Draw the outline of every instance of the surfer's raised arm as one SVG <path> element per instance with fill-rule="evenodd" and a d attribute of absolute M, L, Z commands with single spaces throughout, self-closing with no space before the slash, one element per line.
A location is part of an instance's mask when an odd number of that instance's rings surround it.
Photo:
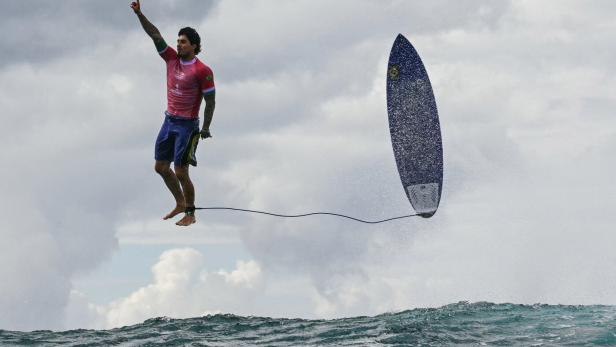
<path fill-rule="evenodd" d="M 159 31 L 145 16 L 141 11 L 140 6 L 140 2 L 141 1 L 137 0 L 131 3 L 130 6 L 138 17 L 141 24 L 144 30 L 153 40 L 155 45 L 159 52 L 163 50 L 167 45 Z"/>

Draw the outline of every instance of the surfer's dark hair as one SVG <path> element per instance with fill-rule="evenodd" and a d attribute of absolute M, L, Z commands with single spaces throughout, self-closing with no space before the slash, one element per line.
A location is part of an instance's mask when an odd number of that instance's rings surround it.
<path fill-rule="evenodd" d="M 188 39 L 191 45 L 196 45 L 195 51 L 195 55 L 199 53 L 201 50 L 201 40 L 199 35 L 196 30 L 190 27 L 185 27 L 179 30 L 178 36 L 180 36 L 185 35 Z"/>

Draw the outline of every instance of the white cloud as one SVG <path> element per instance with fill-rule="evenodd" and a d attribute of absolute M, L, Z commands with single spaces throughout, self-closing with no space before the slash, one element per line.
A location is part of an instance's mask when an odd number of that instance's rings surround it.
<path fill-rule="evenodd" d="M 255 261 L 238 261 L 237 268 L 230 272 L 208 270 L 201 253 L 191 248 L 179 248 L 166 251 L 160 257 L 159 261 L 152 268 L 153 279 L 152 283 L 136 290 L 126 297 L 117 300 L 105 306 L 97 306 L 83 303 L 83 297 L 76 292 L 72 297 L 72 306 L 78 308 L 70 313 L 82 318 L 85 312 L 89 312 L 90 326 L 108 328 L 139 323 L 149 318 L 166 316 L 176 318 L 184 318 L 222 312 L 248 313 L 246 307 L 250 307 L 254 297 L 261 292 L 262 275 L 260 267 Z M 80 324 L 74 318 L 72 322 Z"/>
<path fill-rule="evenodd" d="M 251 289 L 259 284 L 262 275 L 261 270 L 257 263 L 254 261 L 250 261 L 246 262 L 242 261 L 238 261 L 237 268 L 231 272 L 227 272 L 223 270 L 219 271 L 218 274 L 224 277 L 225 281 L 235 286 L 244 286 Z"/>

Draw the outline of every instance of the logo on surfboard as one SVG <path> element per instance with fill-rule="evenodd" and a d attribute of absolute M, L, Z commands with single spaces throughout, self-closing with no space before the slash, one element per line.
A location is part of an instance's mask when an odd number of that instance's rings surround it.
<path fill-rule="evenodd" d="M 399 68 L 397 65 L 391 65 L 388 72 L 390 79 L 394 79 L 394 80 L 398 78 L 400 73 Z"/>

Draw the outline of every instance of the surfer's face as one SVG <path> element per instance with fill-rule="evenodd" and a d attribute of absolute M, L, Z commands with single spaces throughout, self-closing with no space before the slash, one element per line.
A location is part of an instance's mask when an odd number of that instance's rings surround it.
<path fill-rule="evenodd" d="M 196 45 L 192 45 L 188 39 L 185 35 L 182 35 L 178 37 L 177 42 L 177 52 L 178 56 L 182 58 L 189 57 L 193 55 L 196 47 Z"/>

